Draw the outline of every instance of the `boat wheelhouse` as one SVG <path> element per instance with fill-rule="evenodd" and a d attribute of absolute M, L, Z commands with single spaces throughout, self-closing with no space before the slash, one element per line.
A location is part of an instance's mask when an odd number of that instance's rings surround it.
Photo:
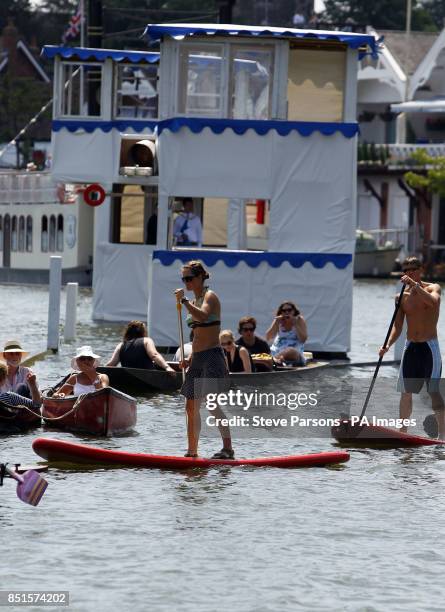
<path fill-rule="evenodd" d="M 235 329 L 240 316 L 255 315 L 261 334 L 269 324 L 278 303 L 289 299 L 297 302 L 309 323 L 308 350 L 343 354 L 349 349 L 352 306 L 352 265 L 355 241 L 356 159 L 357 134 L 356 111 L 357 61 L 363 53 L 378 53 L 374 36 L 360 34 L 212 24 L 148 25 L 144 34 L 148 42 L 159 47 L 159 53 L 75 48 L 45 47 L 46 57 L 55 57 L 55 84 L 53 134 L 53 173 L 57 180 L 101 184 L 106 194 L 104 203 L 95 209 L 94 318 L 115 321 L 147 316 L 151 335 L 160 346 L 177 346 L 173 292 L 179 282 L 179 268 L 184 261 L 199 258 L 209 268 L 213 285 L 223 301 L 223 327 Z M 172 222 L 176 201 L 191 196 L 204 224 L 204 248 L 174 248 Z M 265 250 L 247 250 L 246 205 L 258 201 L 263 202 L 267 227 L 258 232 Z M 147 222 L 157 209 L 156 244 L 147 244 Z"/>
<path fill-rule="evenodd" d="M 58 255 L 62 257 L 62 274 L 63 282 L 77 282 L 83 286 L 91 286 L 93 245 L 93 231 L 94 217 L 92 208 L 85 205 L 76 186 L 67 184 L 54 184 L 52 174 L 47 171 L 20 171 L 6 170 L 0 172 L 0 281 L 5 282 L 17 282 L 48 283 L 50 259 L 51 255 Z"/>

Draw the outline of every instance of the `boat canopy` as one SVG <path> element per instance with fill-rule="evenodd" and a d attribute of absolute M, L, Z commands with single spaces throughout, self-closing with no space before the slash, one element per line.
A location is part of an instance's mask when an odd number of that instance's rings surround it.
<path fill-rule="evenodd" d="M 228 36 L 261 37 L 293 38 L 320 41 L 327 41 L 343 43 L 354 49 L 363 49 L 376 57 L 378 52 L 378 40 L 374 35 L 348 32 L 298 29 L 286 28 L 220 24 L 148 24 L 143 34 L 149 42 L 154 44 L 159 42 L 165 37 L 170 37 L 179 40 L 189 36 Z"/>
<path fill-rule="evenodd" d="M 423 113 L 432 113 L 436 112 L 441 113 L 445 113 L 445 98 L 435 98 L 437 99 L 423 100 L 418 100 L 405 102 L 391 105 L 391 110 L 394 112 Z"/>
<path fill-rule="evenodd" d="M 128 51 L 124 50 L 72 47 L 47 45 L 43 47 L 42 56 L 45 58 L 51 59 L 57 56 L 67 59 L 77 59 L 85 61 L 92 60 L 103 61 L 107 59 L 111 59 L 115 62 L 126 62 L 137 63 L 142 62 L 155 63 L 159 61 L 159 52 Z"/>

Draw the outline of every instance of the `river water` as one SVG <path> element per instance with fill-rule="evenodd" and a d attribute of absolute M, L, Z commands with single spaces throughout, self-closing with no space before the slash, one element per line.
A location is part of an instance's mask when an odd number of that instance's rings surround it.
<path fill-rule="evenodd" d="M 50 484 L 37 509 L 22 503 L 15 497 L 13 483 L 8 480 L 0 491 L 3 560 L 0 590 L 69 590 L 71 611 L 124 610 L 164 612 L 210 612 L 230 609 L 235 612 L 316 611 L 443 611 L 444 550 L 443 503 L 445 452 L 434 447 L 408 450 L 351 450 L 351 462 L 340 467 L 293 470 L 238 468 L 222 468 L 186 473 L 136 469 L 78 469 L 70 471 L 51 469 L 45 476 Z M 0 438 L 1 460 L 36 462 L 30 443 L 37 435 L 84 441 L 108 448 L 181 455 L 185 448 L 182 400 L 175 394 L 138 398 L 138 425 L 134 434 L 103 440 L 38 429 L 29 433 Z M 375 360 L 377 347 L 382 343 L 393 309 L 394 282 L 355 281 L 351 359 L 355 361 Z M 0 340 L 18 337 L 33 354 L 42 350 L 46 342 L 47 288 L 41 287 L 0 286 L 4 315 L 0 322 Z M 60 353 L 36 364 L 35 369 L 42 387 L 53 383 L 67 371 L 76 346 L 88 344 L 107 358 L 120 338 L 121 326 L 91 322 L 91 293 L 82 289 L 78 313 L 78 337 L 75 343 L 62 344 Z M 240 436 L 234 447 L 240 457 L 336 450 L 333 439 L 316 435 L 302 437 Z M 316 385 L 343 382 L 352 387 L 352 407 L 360 409 L 373 368 L 347 368 L 319 374 Z M 384 366 L 376 387 L 375 408 L 388 416 L 397 416 L 396 369 Z M 203 436 L 200 448 L 204 456 L 220 448 L 218 439 Z M 331 395 L 332 405 L 341 405 L 343 398 Z M 438 336 L 445 342 L 442 325 Z"/>

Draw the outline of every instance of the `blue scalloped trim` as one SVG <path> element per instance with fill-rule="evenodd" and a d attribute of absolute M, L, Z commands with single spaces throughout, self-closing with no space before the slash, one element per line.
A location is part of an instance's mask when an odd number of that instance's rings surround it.
<path fill-rule="evenodd" d="M 43 47 L 41 54 L 43 58 L 51 59 L 57 56 L 67 59 L 75 58 L 83 61 L 90 60 L 104 61 L 110 58 L 117 62 L 128 61 L 132 63 L 146 62 L 149 63 L 158 63 L 160 55 L 159 52 L 146 52 L 102 49 L 75 47 L 70 47 L 47 45 Z"/>
<path fill-rule="evenodd" d="M 71 132 L 75 132 L 81 129 L 91 134 L 94 130 L 99 129 L 106 133 L 110 132 L 112 129 L 116 129 L 122 132 L 129 128 L 137 132 L 141 132 L 148 128 L 154 131 L 158 125 L 158 121 L 138 120 L 140 121 L 122 120 L 107 121 L 85 120 L 53 120 L 52 125 L 52 131 L 57 132 L 64 128 Z"/>
<path fill-rule="evenodd" d="M 246 263 L 249 267 L 256 268 L 263 262 L 267 262 L 272 268 L 277 268 L 286 262 L 295 268 L 299 268 L 306 263 L 311 263 L 314 268 L 321 269 L 329 263 L 331 263 L 338 269 L 345 269 L 352 261 L 352 254 L 316 253 L 307 253 L 267 252 L 221 251 L 191 250 L 158 250 L 153 252 L 153 260 L 159 260 L 164 266 L 169 266 L 178 260 L 184 263 L 193 259 L 197 259 L 202 261 L 209 266 L 214 266 L 218 261 L 222 261 L 227 267 L 233 268 L 241 262 Z"/>
<path fill-rule="evenodd" d="M 242 135 L 251 128 L 259 135 L 266 135 L 269 131 L 274 130 L 282 136 L 286 136 L 293 131 L 297 131 L 302 137 L 307 137 L 316 131 L 328 136 L 340 131 L 346 138 L 353 138 L 359 131 L 358 123 L 293 122 L 283 121 L 251 120 L 217 119 L 193 118 L 179 117 L 162 121 L 148 120 L 117 120 L 109 121 L 87 120 L 52 120 L 52 131 L 57 132 L 64 128 L 71 132 L 74 132 L 81 129 L 89 133 L 97 129 L 107 133 L 114 128 L 122 132 L 129 128 L 137 132 L 142 132 L 148 128 L 154 131 L 157 127 L 159 136 L 164 130 L 169 130 L 174 133 L 178 132 L 181 128 L 186 127 L 194 133 L 200 133 L 203 129 L 208 127 L 216 134 L 221 134 L 227 129 L 231 129 L 235 134 Z"/>
<path fill-rule="evenodd" d="M 173 132 L 177 132 L 183 127 L 187 127 L 194 133 L 200 133 L 203 129 L 208 127 L 216 134 L 220 134 L 226 129 L 232 129 L 237 135 L 243 135 L 247 130 L 252 129 L 259 135 L 264 135 L 273 129 L 282 136 L 287 136 L 291 131 L 296 131 L 302 136 L 306 137 L 310 136 L 313 132 L 318 131 L 324 135 L 329 136 L 337 132 L 341 132 L 345 137 L 350 138 L 354 137 L 359 131 L 358 123 L 336 123 L 314 122 L 296 122 L 273 120 L 251 120 L 219 119 L 177 117 L 158 122 L 158 134 L 167 129 Z"/>
<path fill-rule="evenodd" d="M 268 28 L 220 24 L 203 25 L 199 24 L 174 24 L 170 25 L 158 24 L 148 24 L 143 35 L 152 43 L 158 43 L 165 35 L 180 40 L 187 36 L 225 36 L 280 37 L 318 40 L 323 41 L 337 41 L 345 44 L 354 49 L 366 46 L 375 57 L 378 52 L 378 43 L 374 36 L 366 34 L 343 32 L 281 28 L 276 27 Z"/>

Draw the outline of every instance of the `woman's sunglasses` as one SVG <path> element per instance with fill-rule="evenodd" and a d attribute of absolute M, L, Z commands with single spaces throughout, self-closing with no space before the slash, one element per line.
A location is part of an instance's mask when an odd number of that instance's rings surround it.
<path fill-rule="evenodd" d="M 293 309 L 291 308 L 283 308 L 281 311 L 281 313 L 292 313 L 293 311 Z"/>
<path fill-rule="evenodd" d="M 190 282 L 196 277 L 192 275 L 188 275 L 190 276 L 184 276 L 182 277 L 182 281 L 185 283 Z"/>
<path fill-rule="evenodd" d="M 233 341 L 229 340 L 231 341 L 222 342 L 224 341 L 221 342 L 221 346 L 229 346 L 233 344 Z"/>

